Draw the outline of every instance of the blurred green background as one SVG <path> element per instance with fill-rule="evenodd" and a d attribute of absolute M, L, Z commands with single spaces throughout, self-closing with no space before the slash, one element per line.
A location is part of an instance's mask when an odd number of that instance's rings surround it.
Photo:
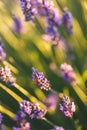
<path fill-rule="evenodd" d="M 54 0 L 55 5 L 59 10 L 61 14 L 62 12 L 61 7 L 67 7 L 70 12 L 72 13 L 73 17 L 73 36 L 68 36 L 65 31 L 60 29 L 60 31 L 64 38 L 66 39 L 67 43 L 68 51 L 65 46 L 60 44 L 57 48 L 53 48 L 52 43 L 47 43 L 43 40 L 41 36 L 44 32 L 43 27 L 43 22 L 38 16 L 37 19 L 38 23 L 36 24 L 29 22 L 24 22 L 24 17 L 20 8 L 19 1 L 17 0 L 0 0 L 0 36 L 5 46 L 6 51 L 7 55 L 6 61 L 2 63 L 10 67 L 17 80 L 17 84 L 13 87 L 9 88 L 4 84 L 0 83 L 0 110 L 4 116 L 3 122 L 6 126 L 6 130 L 11 130 L 15 123 L 13 119 L 14 115 L 19 109 L 18 102 L 23 99 L 27 99 L 33 102 L 38 101 L 42 102 L 41 105 L 42 106 L 44 97 L 50 93 L 48 92 L 42 91 L 36 86 L 32 80 L 32 74 L 31 70 L 32 66 L 33 66 L 45 74 L 45 75 L 50 81 L 52 85 L 52 89 L 53 89 L 57 92 L 62 92 L 70 96 L 73 101 L 75 102 L 76 106 L 76 111 L 72 119 L 65 117 L 59 109 L 59 107 L 53 112 L 48 111 L 45 117 L 55 124 L 59 126 L 63 126 L 67 130 L 87 130 L 87 74 L 87 0 Z M 63 63 L 66 62 L 72 65 L 78 78 L 79 86 L 73 87 L 71 86 L 62 79 L 59 68 L 61 63 Z M 33 119 L 35 120 L 29 120 L 31 123 L 31 130 L 49 130 L 53 127 L 43 121 Z M 13 20 L 12 15 L 13 13 L 16 17 L 20 17 L 24 27 L 24 33 L 20 34 L 14 33 L 12 29 L 13 25 Z"/>

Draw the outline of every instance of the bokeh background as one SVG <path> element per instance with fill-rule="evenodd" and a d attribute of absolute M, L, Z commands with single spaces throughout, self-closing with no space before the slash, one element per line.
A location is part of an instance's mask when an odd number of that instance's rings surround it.
<path fill-rule="evenodd" d="M 39 17 L 37 17 L 37 23 L 35 24 L 31 22 L 25 22 L 24 17 L 20 8 L 19 1 L 17 0 L 0 0 L 0 36 L 4 44 L 7 55 L 6 59 L 2 64 L 6 65 L 11 68 L 12 71 L 17 80 L 17 82 L 14 87 L 8 87 L 4 84 L 0 82 L 0 110 L 4 116 L 3 122 L 6 126 L 6 130 L 11 130 L 13 126 L 15 126 L 14 118 L 14 114 L 19 110 L 18 102 L 23 99 L 27 99 L 33 102 L 40 101 L 42 108 L 43 106 L 43 99 L 50 93 L 45 91 L 41 91 L 35 84 L 32 80 L 32 73 L 31 68 L 33 66 L 45 74 L 45 75 L 50 81 L 52 85 L 52 89 L 53 89 L 57 92 L 64 93 L 71 97 L 71 99 L 75 102 L 76 106 L 76 111 L 72 119 L 65 117 L 58 107 L 55 111 L 50 111 L 46 114 L 46 118 L 53 122 L 53 123 L 57 125 L 62 126 L 67 130 L 87 130 L 87 74 L 87 0 L 54 0 L 55 6 L 58 7 L 60 13 L 62 13 L 62 8 L 66 6 L 71 13 L 72 13 L 73 17 L 73 34 L 69 37 L 64 29 L 60 29 L 61 35 L 66 39 L 67 43 L 61 43 L 56 47 L 54 48 L 52 43 L 48 43 L 44 41 L 41 35 L 44 34 L 44 24 L 43 20 Z M 65 62 L 71 64 L 74 69 L 78 79 L 79 85 L 74 87 L 70 85 L 62 79 L 60 72 L 60 65 Z M 53 127 L 41 120 L 32 120 L 28 119 L 31 123 L 31 130 L 49 130 Z M 23 29 L 21 33 L 14 33 L 13 28 L 14 22 L 13 15 L 20 18 L 23 26 Z"/>

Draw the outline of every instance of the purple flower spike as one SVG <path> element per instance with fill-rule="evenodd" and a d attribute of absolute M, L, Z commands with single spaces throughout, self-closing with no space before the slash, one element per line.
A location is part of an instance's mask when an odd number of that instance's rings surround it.
<path fill-rule="evenodd" d="M 62 16 L 62 22 L 65 27 L 66 30 L 68 34 L 72 34 L 72 30 L 73 26 L 72 24 L 73 18 L 71 13 L 69 12 L 68 11 L 65 7 L 64 12 Z"/>
<path fill-rule="evenodd" d="M 25 16 L 25 20 L 27 21 L 31 21 L 29 20 L 33 21 L 35 16 L 33 15 L 37 14 L 37 12 L 36 8 L 32 5 L 31 0 L 20 0 L 20 3 L 21 9 L 23 12 Z"/>
<path fill-rule="evenodd" d="M 64 128 L 60 126 L 57 126 L 52 129 L 50 130 L 66 130 Z"/>
<path fill-rule="evenodd" d="M 54 111 L 56 108 L 59 101 L 59 98 L 57 93 L 55 92 L 53 92 L 49 94 L 44 100 L 45 106 L 46 104 L 47 109 Z"/>
<path fill-rule="evenodd" d="M 64 79 L 65 80 L 71 84 L 75 83 L 76 81 L 75 73 L 74 72 L 72 66 L 66 63 L 63 64 L 62 63 L 60 67 L 62 75 L 62 76 Z"/>
<path fill-rule="evenodd" d="M 42 119 L 45 115 L 47 111 L 48 110 L 43 110 L 40 108 L 38 103 L 33 104 L 28 101 L 24 100 L 23 101 L 19 103 L 20 107 L 21 110 L 28 114 L 31 119 L 35 118 L 38 119 Z"/>
<path fill-rule="evenodd" d="M 3 117 L 1 113 L 0 114 L 0 125 L 2 122 Z"/>
<path fill-rule="evenodd" d="M 26 114 L 22 111 L 18 111 L 15 115 L 14 121 L 15 119 L 17 126 L 18 127 L 13 127 L 13 130 L 30 130 L 30 123 L 26 121 Z"/>
<path fill-rule="evenodd" d="M 13 24 L 13 31 L 16 33 L 21 34 L 25 31 L 24 30 L 21 19 L 18 17 L 13 16 L 14 23 Z"/>
<path fill-rule="evenodd" d="M 75 106 L 74 102 L 71 102 L 68 96 L 64 95 L 64 96 L 60 105 L 60 109 L 64 114 L 64 115 L 68 117 L 72 117 L 73 116 L 73 112 L 75 112 Z"/>
<path fill-rule="evenodd" d="M 0 114 L 0 130 L 5 130 L 5 127 L 3 123 L 2 125 L 3 116 L 1 112 Z"/>
<path fill-rule="evenodd" d="M 50 90 L 51 88 L 51 84 L 50 83 L 45 77 L 43 73 L 44 72 L 38 72 L 38 70 L 33 67 L 32 68 L 32 76 L 33 82 L 34 80 L 36 84 L 42 89 L 46 90 Z"/>
<path fill-rule="evenodd" d="M 6 56 L 6 55 L 3 43 L 0 41 L 0 62 L 3 62 L 5 60 Z"/>
<path fill-rule="evenodd" d="M 10 68 L 9 69 L 6 65 L 3 69 L 3 67 L 0 67 L 0 80 L 4 82 L 9 86 L 13 86 L 16 81 L 16 80 L 12 75 Z"/>

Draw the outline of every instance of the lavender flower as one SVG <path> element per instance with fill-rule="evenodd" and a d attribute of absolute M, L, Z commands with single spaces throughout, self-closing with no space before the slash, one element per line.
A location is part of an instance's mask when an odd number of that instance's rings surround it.
<path fill-rule="evenodd" d="M 42 2 L 40 3 L 38 3 L 38 9 L 37 7 L 38 13 L 40 16 L 47 16 L 51 15 L 52 11 L 54 5 L 52 1 L 48 0 L 44 1 L 46 0 L 42 0 Z"/>
<path fill-rule="evenodd" d="M 0 62 L 4 61 L 6 57 L 6 55 L 5 51 L 4 46 L 0 40 Z"/>
<path fill-rule="evenodd" d="M 59 101 L 59 98 L 57 93 L 55 92 L 53 92 L 49 94 L 44 100 L 45 106 L 46 104 L 47 109 L 54 110 L 55 110 Z"/>
<path fill-rule="evenodd" d="M 29 20 L 33 21 L 35 16 L 36 13 L 37 15 L 37 11 L 36 8 L 32 5 L 31 1 L 32 2 L 31 0 L 20 0 L 20 3 L 21 9 L 23 12 L 25 16 L 25 20 L 27 21 L 31 21 Z"/>
<path fill-rule="evenodd" d="M 65 7 L 64 12 L 62 16 L 62 22 L 68 34 L 72 34 L 72 27 L 73 29 L 72 20 L 73 20 L 72 15 L 69 11 L 68 13 L 68 11 Z"/>
<path fill-rule="evenodd" d="M 55 38 L 58 34 L 58 26 L 60 25 L 60 21 L 58 16 L 57 13 L 58 15 L 58 10 L 56 8 L 52 10 L 52 14 L 51 15 L 47 17 L 46 22 L 48 26 L 47 26 L 45 30 L 47 34 L 52 38 L 50 39 L 55 39 Z"/>
<path fill-rule="evenodd" d="M 31 119 L 35 118 L 38 119 L 42 119 L 45 115 L 47 111 L 45 110 L 43 110 L 40 108 L 38 103 L 35 103 L 33 104 L 28 101 L 24 100 L 23 101 L 19 103 L 20 107 L 21 110 L 28 114 Z"/>
<path fill-rule="evenodd" d="M 16 80 L 12 75 L 10 68 L 9 69 L 6 65 L 3 69 L 3 67 L 0 67 L 0 80 L 4 82 L 9 86 L 13 86 L 16 81 Z"/>
<path fill-rule="evenodd" d="M 74 102 L 71 102 L 68 96 L 64 95 L 64 96 L 60 105 L 60 109 L 64 114 L 64 115 L 68 117 L 72 117 L 73 116 L 73 112 L 75 112 L 75 106 Z"/>
<path fill-rule="evenodd" d="M 23 33 L 24 29 L 23 28 L 22 22 L 19 17 L 17 17 L 13 16 L 14 23 L 13 24 L 13 30 L 14 32 L 19 34 Z"/>
<path fill-rule="evenodd" d="M 63 64 L 62 63 L 60 67 L 62 75 L 62 76 L 64 79 L 65 80 L 71 84 L 75 83 L 76 81 L 75 73 L 74 72 L 72 66 L 66 63 Z"/>
<path fill-rule="evenodd" d="M 36 84 L 42 89 L 47 90 L 51 89 L 51 84 L 50 83 L 45 77 L 43 73 L 44 72 L 38 72 L 38 70 L 33 67 L 32 68 L 32 76 L 33 82 L 34 80 Z"/>
<path fill-rule="evenodd" d="M 3 116 L 0 112 L 0 130 L 5 130 L 5 127 L 3 123 L 2 125 Z"/>
<path fill-rule="evenodd" d="M 25 117 L 26 119 L 26 114 L 22 111 L 18 111 L 15 115 L 14 121 L 15 120 L 17 124 L 17 127 L 13 127 L 13 130 L 30 130 L 30 123 L 26 121 Z"/>
<path fill-rule="evenodd" d="M 22 111 L 18 111 L 16 115 L 15 113 L 15 120 L 16 122 L 20 122 L 20 121 L 25 119 L 26 116 L 24 112 Z"/>
<path fill-rule="evenodd" d="M 65 130 L 63 127 L 57 126 L 52 129 L 50 130 Z"/>
<path fill-rule="evenodd" d="M 0 125 L 2 122 L 3 117 L 1 113 L 0 114 Z"/>

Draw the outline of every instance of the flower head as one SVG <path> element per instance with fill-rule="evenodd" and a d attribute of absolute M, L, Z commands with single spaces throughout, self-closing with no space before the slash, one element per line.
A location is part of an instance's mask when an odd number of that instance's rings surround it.
<path fill-rule="evenodd" d="M 71 13 L 69 12 L 68 11 L 65 7 L 64 12 L 62 16 L 62 22 L 65 27 L 66 30 L 68 34 L 72 34 L 72 29 L 73 27 L 72 22 L 73 18 Z"/>
<path fill-rule="evenodd" d="M 14 20 L 13 25 L 13 31 L 16 33 L 20 34 L 24 32 L 24 30 L 22 22 L 20 18 L 19 17 L 15 17 L 13 14 L 13 22 Z"/>
<path fill-rule="evenodd" d="M 30 123 L 26 121 L 26 114 L 22 111 L 18 111 L 15 115 L 14 121 L 15 119 L 17 126 L 18 127 L 13 127 L 13 130 L 30 130 Z"/>
<path fill-rule="evenodd" d="M 9 86 L 13 86 L 16 81 L 16 80 L 12 75 L 10 68 L 9 69 L 6 65 L 3 69 L 3 67 L 0 67 L 0 80 L 4 82 Z"/>
<path fill-rule="evenodd" d="M 47 90 L 51 89 L 51 85 L 49 81 L 48 82 L 47 77 L 46 79 L 43 73 L 44 72 L 39 72 L 38 70 L 33 67 L 32 68 L 32 76 L 33 82 L 34 80 L 36 84 L 42 89 Z"/>
<path fill-rule="evenodd" d="M 74 102 L 71 102 L 68 96 L 64 95 L 64 96 L 60 105 L 60 109 L 64 114 L 64 115 L 68 117 L 72 117 L 73 116 L 73 112 L 75 112 L 75 106 Z"/>
<path fill-rule="evenodd" d="M 21 110 L 28 114 L 31 119 L 35 118 L 38 119 L 42 119 L 45 115 L 47 111 L 45 110 L 43 110 L 40 108 L 38 103 L 35 103 L 33 104 L 28 101 L 24 100 L 23 101 L 19 103 L 20 107 Z"/>
<path fill-rule="evenodd" d="M 4 61 L 6 57 L 6 55 L 3 43 L 0 41 L 0 62 Z"/>
<path fill-rule="evenodd" d="M 72 66 L 66 63 L 63 64 L 62 63 L 60 67 L 62 75 L 62 76 L 64 79 L 65 80 L 71 84 L 76 82 L 76 79 L 75 74 L 73 70 Z"/>
<path fill-rule="evenodd" d="M 0 125 L 2 123 L 2 119 L 3 119 L 2 113 L 0 113 Z"/>
<path fill-rule="evenodd" d="M 2 125 L 3 116 L 1 112 L 0 114 L 0 130 L 5 130 L 5 127 L 3 123 Z"/>
<path fill-rule="evenodd" d="M 37 12 L 36 8 L 32 5 L 32 1 L 30 0 L 20 0 L 20 3 L 21 9 L 23 12 L 25 16 L 25 20 L 27 21 L 31 21 L 29 20 L 33 21 L 35 16 L 34 16 Z"/>

